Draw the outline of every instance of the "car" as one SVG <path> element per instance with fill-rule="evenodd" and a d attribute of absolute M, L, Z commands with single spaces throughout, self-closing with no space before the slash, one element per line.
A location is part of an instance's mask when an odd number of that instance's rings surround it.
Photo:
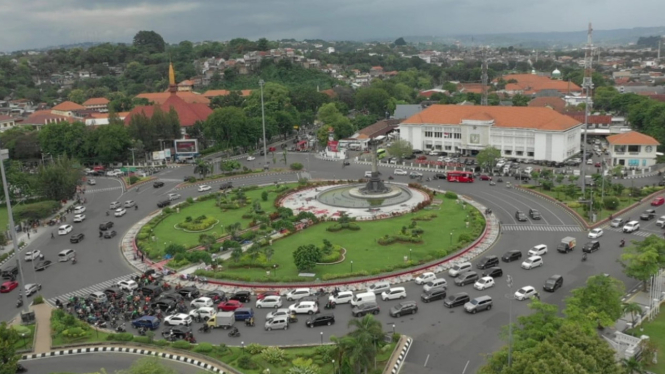
<path fill-rule="evenodd" d="M 393 287 L 395 288 L 391 288 L 387 291 L 382 292 L 381 297 L 383 301 L 389 300 L 402 299 L 406 298 L 406 291 L 404 287 Z"/>
<path fill-rule="evenodd" d="M 187 336 L 192 334 L 192 332 L 191 328 L 187 327 L 177 326 L 179 327 L 173 327 L 167 330 L 163 330 L 162 333 L 162 337 L 167 338 L 165 337 L 171 336 L 175 337 L 177 339 L 183 339 Z"/>
<path fill-rule="evenodd" d="M 76 214 L 80 214 L 85 212 L 86 211 L 86 207 L 84 206 L 76 206 L 74 209 L 73 213 Z"/>
<path fill-rule="evenodd" d="M 446 295 L 446 287 L 438 287 L 431 289 L 428 291 L 424 291 L 421 295 L 421 300 L 422 300 L 426 303 L 437 300 L 441 299 L 445 299 Z"/>
<path fill-rule="evenodd" d="M 226 190 L 231 189 L 233 188 L 233 184 L 232 181 L 228 181 L 220 184 L 219 189 L 220 190 Z"/>
<path fill-rule="evenodd" d="M 549 278 L 546 281 L 543 286 L 543 290 L 550 292 L 555 292 L 557 289 L 562 287 L 563 283 L 563 277 L 560 275 L 554 275 Z"/>
<path fill-rule="evenodd" d="M 443 278 L 438 278 L 431 281 L 426 282 L 423 286 L 423 290 L 425 291 L 429 291 L 433 288 L 443 286 L 443 287 L 447 287 L 447 281 Z"/>
<path fill-rule="evenodd" d="M 159 188 L 164 186 L 164 182 L 160 181 L 156 181 L 153 183 L 153 187 L 155 188 Z"/>
<path fill-rule="evenodd" d="M 264 308 L 262 307 L 269 308 L 278 308 L 282 307 L 282 300 L 280 296 L 276 295 L 270 295 L 272 296 L 267 296 L 261 299 L 257 299 L 256 303 L 256 307 L 259 309 Z"/>
<path fill-rule="evenodd" d="M 113 238 L 117 234 L 115 230 L 111 230 L 109 231 L 105 231 L 103 235 L 104 238 L 108 239 Z"/>
<path fill-rule="evenodd" d="M 591 159 L 587 159 L 587 160 L 586 164 L 589 165 L 593 165 L 593 160 Z"/>
<path fill-rule="evenodd" d="M 288 301 L 294 301 L 299 300 L 312 295 L 312 291 L 308 288 L 299 288 L 293 290 L 288 293 L 287 292 L 286 299 Z"/>
<path fill-rule="evenodd" d="M 389 312 L 390 316 L 395 317 L 400 317 L 407 314 L 414 314 L 418 312 L 418 306 L 416 301 L 403 301 L 390 308 Z"/>
<path fill-rule="evenodd" d="M 529 173 L 529 174 L 533 171 L 533 167 L 529 167 L 531 166 L 527 167 L 524 170 L 525 173 Z"/>
<path fill-rule="evenodd" d="M 353 298 L 354 295 L 352 291 L 339 291 L 336 296 L 332 296 L 332 294 L 329 298 L 329 301 L 333 302 L 336 304 L 345 304 L 350 303 Z"/>
<path fill-rule="evenodd" d="M 662 216 L 657 220 L 656 225 L 662 228 L 665 228 L 665 216 Z"/>
<path fill-rule="evenodd" d="M 127 210 L 123 208 L 119 208 L 115 210 L 114 215 L 114 216 L 119 217 L 120 217 L 126 214 Z"/>
<path fill-rule="evenodd" d="M 507 262 L 512 262 L 518 260 L 522 258 L 522 253 L 518 250 L 510 250 L 502 256 L 502 261 Z"/>
<path fill-rule="evenodd" d="M 416 277 L 415 282 L 417 285 L 421 285 L 425 283 L 433 280 L 437 278 L 434 272 L 426 272 Z"/>
<path fill-rule="evenodd" d="M 246 160 L 249 161 L 254 161 L 256 158 L 252 156 L 248 156 Z"/>
<path fill-rule="evenodd" d="M 548 246 L 544 244 L 540 244 L 533 247 L 533 248 L 528 251 L 528 256 L 541 256 L 547 254 L 548 250 Z"/>
<path fill-rule="evenodd" d="M 211 186 L 207 185 L 200 185 L 197 190 L 199 191 L 197 192 L 203 192 L 211 190 Z"/>
<path fill-rule="evenodd" d="M 37 263 L 34 268 L 36 271 L 40 271 L 44 270 L 49 267 L 52 263 L 50 260 L 44 260 Z"/>
<path fill-rule="evenodd" d="M 410 172 L 409 176 L 411 179 L 420 178 L 424 175 L 423 174 L 419 172 L 415 171 L 411 171 L 413 172 Z"/>
<path fill-rule="evenodd" d="M 585 243 L 582 249 L 583 252 L 587 253 L 591 253 L 596 251 L 600 249 L 600 245 L 599 241 L 595 240 L 590 242 Z"/>
<path fill-rule="evenodd" d="M 604 234 L 603 230 L 600 228 L 594 228 L 596 229 L 592 229 L 588 234 L 588 238 L 592 239 L 596 239 L 600 237 Z"/>
<path fill-rule="evenodd" d="M 247 303 L 251 301 L 251 292 L 249 291 L 237 291 L 229 297 L 229 300 L 234 300 L 239 301 L 243 303 Z"/>
<path fill-rule="evenodd" d="M 622 231 L 625 233 L 631 233 L 639 230 L 640 228 L 640 226 L 638 222 L 636 221 L 630 221 L 623 226 Z"/>
<path fill-rule="evenodd" d="M 171 292 L 166 294 L 162 294 L 159 298 L 160 300 L 164 300 L 168 299 L 176 303 L 184 303 L 184 299 L 185 300 L 183 296 L 175 292 Z"/>
<path fill-rule="evenodd" d="M 59 227 L 58 231 L 58 235 L 66 235 L 72 231 L 73 230 L 73 226 L 68 224 L 67 225 L 63 225 Z"/>
<path fill-rule="evenodd" d="M 244 306 L 244 304 L 236 300 L 230 300 L 222 302 L 217 306 L 218 310 L 225 311 L 233 311 Z"/>
<path fill-rule="evenodd" d="M 461 306 L 470 301 L 470 297 L 467 293 L 461 292 L 463 293 L 459 293 L 452 295 L 448 296 L 448 297 L 444 302 L 444 306 L 450 308 Z"/>
<path fill-rule="evenodd" d="M 492 178 L 488 175 L 484 174 L 483 173 L 480 177 L 481 180 L 484 181 L 488 181 Z"/>
<path fill-rule="evenodd" d="M 478 290 L 483 290 L 494 286 L 495 282 L 493 278 L 488 276 L 485 276 L 476 281 L 474 285 L 474 288 Z"/>
<path fill-rule="evenodd" d="M 225 292 L 218 290 L 213 290 L 205 293 L 204 296 L 207 297 L 211 298 L 214 302 L 222 301 L 226 299 L 226 295 Z"/>
<path fill-rule="evenodd" d="M 431 156 L 435 156 L 439 155 L 439 151 L 435 150 L 430 150 L 427 154 Z"/>
<path fill-rule="evenodd" d="M 169 200 L 162 200 L 157 203 L 157 207 L 162 208 L 167 206 L 171 204 L 171 201 Z"/>
<path fill-rule="evenodd" d="M 78 223 L 83 222 L 85 220 L 86 216 L 85 214 L 78 214 L 74 216 L 73 221 L 73 222 Z"/>
<path fill-rule="evenodd" d="M 109 229 L 113 227 L 114 223 L 112 221 L 108 221 L 99 225 L 99 230 L 104 231 Z"/>
<path fill-rule="evenodd" d="M 291 314 L 289 309 L 287 308 L 280 308 L 273 312 L 269 312 L 266 316 L 267 321 L 276 317 L 283 316 L 288 316 Z"/>
<path fill-rule="evenodd" d="M 257 300 L 261 300 L 268 296 L 281 296 L 281 295 L 279 291 L 266 291 L 258 294 L 257 294 L 256 298 Z"/>
<path fill-rule="evenodd" d="M 181 313 L 176 313 L 178 314 L 173 314 L 165 317 L 164 320 L 164 325 L 167 326 L 187 326 L 191 325 L 193 321 L 191 316 L 187 314 Z"/>
<path fill-rule="evenodd" d="M 372 171 L 365 171 L 364 173 L 364 177 L 367 178 L 371 178 L 372 176 Z"/>
<path fill-rule="evenodd" d="M 160 323 L 159 319 L 157 317 L 153 316 L 144 316 L 139 318 L 132 321 L 131 323 L 134 328 L 142 328 L 140 327 L 146 328 L 150 330 L 154 330 L 158 328 Z"/>
<path fill-rule="evenodd" d="M 168 200 L 171 201 L 179 199 L 181 196 L 180 194 L 176 193 L 172 193 L 168 194 Z"/>
<path fill-rule="evenodd" d="M 136 289 L 138 288 L 138 284 L 133 280 L 122 280 L 117 283 L 117 285 L 120 289 L 124 291 L 131 292 Z"/>
<path fill-rule="evenodd" d="M 124 207 L 126 208 L 130 208 L 135 206 L 136 205 L 135 201 L 131 200 L 129 200 L 124 202 Z"/>
<path fill-rule="evenodd" d="M 454 283 L 458 286 L 466 286 L 466 285 L 475 283 L 479 278 L 479 275 L 474 271 L 467 271 L 463 273 L 462 273 L 457 277 L 455 278 Z"/>
<path fill-rule="evenodd" d="M 42 254 L 40 250 L 32 250 L 34 251 L 29 251 L 25 252 L 25 261 L 33 261 L 40 258 L 41 255 L 42 257 Z"/>
<path fill-rule="evenodd" d="M 522 211 L 518 210 L 517 212 L 516 210 L 515 216 L 517 220 L 517 221 L 522 222 L 528 221 L 527 215 L 522 212 Z"/>
<path fill-rule="evenodd" d="M 535 288 L 531 286 L 525 286 L 516 291 L 514 295 L 515 299 L 519 301 L 525 300 L 534 296 L 538 293 L 537 292 Z"/>
<path fill-rule="evenodd" d="M 448 273 L 452 278 L 456 277 L 463 272 L 464 272 L 472 268 L 474 266 L 469 262 L 465 262 L 457 264 L 455 264 L 451 269 L 450 268 Z"/>
<path fill-rule="evenodd" d="M 77 234 L 73 234 L 70 238 L 70 243 L 77 243 L 81 242 L 84 238 L 84 234 L 83 233 L 79 233 Z"/>
<path fill-rule="evenodd" d="M 621 218 L 615 218 L 611 221 L 610 225 L 611 227 L 616 228 L 622 227 L 627 223 Z"/>
<path fill-rule="evenodd" d="M 107 297 L 107 299 L 111 299 L 113 298 L 117 299 L 121 298 L 124 294 L 121 290 L 117 288 L 111 287 L 112 288 L 107 288 L 102 291 Z"/>
<path fill-rule="evenodd" d="M 477 262 L 476 268 L 482 270 L 490 268 L 499 265 L 500 262 L 498 257 L 493 255 L 488 255 L 490 256 L 485 256 L 478 264 Z"/>
<path fill-rule="evenodd" d="M 117 201 L 115 201 L 110 204 L 110 209 L 113 210 L 118 208 L 121 207 L 121 203 Z"/>
<path fill-rule="evenodd" d="M 293 312 L 297 314 L 311 314 L 318 313 L 319 309 L 315 301 L 300 301 L 296 303 L 289 306 L 289 311 Z"/>
<path fill-rule="evenodd" d="M 380 308 L 376 302 L 369 302 L 360 304 L 352 308 L 352 317 L 361 317 L 370 314 L 376 315 L 380 313 Z"/>
<path fill-rule="evenodd" d="M 437 173 L 434 176 L 435 179 L 445 179 L 443 180 L 447 179 L 447 175 L 445 173 L 441 172 Z"/>
<path fill-rule="evenodd" d="M 200 297 L 196 299 L 195 299 L 190 302 L 190 307 L 194 308 L 207 307 L 212 307 L 213 305 L 213 301 L 211 298 L 205 297 Z"/>
<path fill-rule="evenodd" d="M 182 296 L 183 298 L 192 299 L 199 297 L 200 293 L 200 291 L 194 286 L 187 286 L 189 287 L 184 287 L 177 290 L 176 289 L 176 293 Z"/>
<path fill-rule="evenodd" d="M 335 322 L 335 318 L 333 314 L 321 314 L 321 315 L 310 317 L 305 323 L 306 326 L 312 328 L 316 326 L 330 326 L 334 324 Z"/>
<path fill-rule="evenodd" d="M 193 318 L 198 320 L 199 318 L 206 322 L 214 315 L 217 313 L 214 307 L 203 307 L 196 309 L 192 309 L 189 313 L 189 315 Z"/>
<path fill-rule="evenodd" d="M 395 175 L 406 175 L 408 174 L 407 171 L 400 169 L 395 169 L 394 172 Z"/>
<path fill-rule="evenodd" d="M 657 197 L 651 202 L 651 206 L 659 206 L 665 204 L 665 198 L 663 197 Z"/>
<path fill-rule="evenodd" d="M 88 185 L 96 185 L 96 180 L 94 179 L 88 179 L 87 182 Z"/>
<path fill-rule="evenodd" d="M 492 267 L 483 272 L 482 275 L 483 277 L 488 276 L 495 278 L 501 277 L 503 274 L 503 270 L 499 267 Z"/>
<path fill-rule="evenodd" d="M 534 220 L 539 220 L 541 219 L 541 215 L 539 211 L 535 209 L 530 209 L 529 212 L 529 216 Z"/>
<path fill-rule="evenodd" d="M 0 293 L 6 293 L 10 292 L 14 289 L 18 287 L 18 282 L 16 281 L 7 281 L 1 284 L 0 287 Z"/>
<path fill-rule="evenodd" d="M 539 267 L 543 265 L 543 261 L 542 257 L 538 256 L 532 256 L 526 259 L 523 263 L 522 261 L 521 267 L 528 270 L 532 269 L 536 267 Z"/>
<path fill-rule="evenodd" d="M 652 219 L 655 218 L 656 213 L 654 209 L 649 209 L 644 212 L 644 213 L 640 215 L 640 220 L 645 220 L 647 221 Z"/>

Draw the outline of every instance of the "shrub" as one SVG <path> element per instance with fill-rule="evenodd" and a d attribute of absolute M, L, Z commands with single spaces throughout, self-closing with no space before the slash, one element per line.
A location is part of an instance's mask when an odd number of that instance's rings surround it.
<path fill-rule="evenodd" d="M 237 361 L 238 366 L 243 369 L 250 370 L 256 368 L 257 366 L 250 356 L 246 355 L 242 355 Z"/>
<path fill-rule="evenodd" d="M 472 237 L 468 234 L 467 233 L 463 233 L 459 235 L 458 239 L 458 243 L 467 243 L 472 241 Z"/>
<path fill-rule="evenodd" d="M 21 204 L 14 207 L 13 212 L 15 221 L 32 220 L 36 220 L 45 218 L 56 212 L 60 207 L 60 202 L 56 201 L 49 200 L 26 204 Z"/>
<path fill-rule="evenodd" d="M 267 201 L 269 196 L 268 192 L 267 191 L 263 191 L 261 194 L 261 197 L 263 201 Z"/>
<path fill-rule="evenodd" d="M 193 351 L 199 353 L 208 353 L 212 352 L 214 347 L 213 346 L 211 343 L 203 342 L 201 343 L 200 343 L 193 348 Z"/>
<path fill-rule="evenodd" d="M 392 341 L 393 343 L 397 343 L 401 337 L 401 334 L 397 333 L 393 333 L 392 336 Z"/>
<path fill-rule="evenodd" d="M 323 255 L 319 261 L 321 263 L 333 263 L 338 261 L 341 260 L 342 256 L 342 249 L 340 248 L 331 248 L 330 253 L 328 254 Z"/>
<path fill-rule="evenodd" d="M 605 209 L 612 210 L 616 210 L 619 206 L 619 202 L 618 198 L 614 197 L 605 197 L 603 201 L 603 206 L 604 204 Z"/>
<path fill-rule="evenodd" d="M 186 200 L 187 203 L 192 204 L 194 203 L 194 199 L 192 197 L 188 197 Z"/>
<path fill-rule="evenodd" d="M 80 327 L 73 327 L 62 331 L 62 335 L 68 338 L 74 338 L 81 337 L 85 335 L 86 335 L 86 331 L 82 330 L 84 329 Z"/>
<path fill-rule="evenodd" d="M 192 348 L 192 344 L 187 341 L 182 340 L 178 340 L 178 341 L 171 343 L 171 347 L 174 348 L 179 349 L 188 350 Z"/>
<path fill-rule="evenodd" d="M 286 354 L 284 350 L 274 346 L 271 346 L 266 348 L 262 351 L 261 356 L 264 360 L 271 364 L 277 364 L 284 361 L 286 357 Z"/>
<path fill-rule="evenodd" d="M 134 337 L 133 334 L 126 332 L 124 333 L 112 334 L 110 335 L 114 335 L 114 338 L 110 340 L 121 341 L 132 341 Z"/>
<path fill-rule="evenodd" d="M 581 207 L 582 205 L 580 203 L 576 202 L 569 202 L 571 203 L 567 203 L 567 206 L 572 209 L 576 209 Z"/>
<path fill-rule="evenodd" d="M 187 182 L 192 183 L 196 182 L 196 178 L 192 176 L 188 178 L 187 177 Z"/>
<path fill-rule="evenodd" d="M 302 170 L 304 166 L 302 165 L 304 164 L 300 163 L 295 162 L 297 163 L 292 163 L 290 166 L 291 170 Z"/>
<path fill-rule="evenodd" d="M 44 302 L 43 296 L 42 295 L 38 295 L 33 298 L 33 303 L 34 305 L 43 304 Z"/>
<path fill-rule="evenodd" d="M 451 191 L 447 191 L 444 195 L 445 198 L 450 199 L 458 199 L 458 195 L 455 193 Z"/>
<path fill-rule="evenodd" d="M 246 346 L 245 349 L 250 355 L 253 355 L 260 354 L 266 347 L 256 343 L 251 343 Z"/>
<path fill-rule="evenodd" d="M 129 177 L 129 184 L 132 185 L 139 181 L 139 177 L 138 177 L 134 175 L 133 175 Z"/>
<path fill-rule="evenodd" d="M 149 338 L 146 336 L 136 336 L 135 338 L 134 336 L 133 342 L 145 344 L 147 344 L 151 343 Z"/>
<path fill-rule="evenodd" d="M 170 342 L 164 339 L 159 339 L 161 340 L 154 341 L 154 344 L 158 345 L 156 346 L 164 347 L 169 345 L 170 343 Z"/>
<path fill-rule="evenodd" d="M 185 221 L 178 224 L 178 228 L 185 229 L 191 231 L 199 231 L 206 230 L 214 225 L 218 222 L 217 218 L 204 216 L 200 216 L 192 220 L 191 217 L 187 217 Z"/>

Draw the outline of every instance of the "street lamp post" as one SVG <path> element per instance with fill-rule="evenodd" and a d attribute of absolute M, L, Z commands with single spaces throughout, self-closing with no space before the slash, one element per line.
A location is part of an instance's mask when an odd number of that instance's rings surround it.
<path fill-rule="evenodd" d="M 323 332 L 320 332 L 320 340 L 322 346 L 323 343 Z"/>
<path fill-rule="evenodd" d="M 135 157 L 134 152 L 138 149 L 134 148 L 129 148 L 129 149 L 132 153 L 132 166 L 135 166 Z"/>
<path fill-rule="evenodd" d="M 260 87 L 261 91 L 261 98 L 262 120 L 263 140 L 264 162 L 265 168 L 268 165 L 267 160 L 266 136 L 265 123 L 265 118 L 264 99 L 263 88 L 265 84 L 265 82 L 261 79 L 259 82 Z"/>
<path fill-rule="evenodd" d="M 453 232 L 450 232 L 450 245 L 452 245 Z"/>
<path fill-rule="evenodd" d="M 409 261 L 413 260 L 412 259 L 412 250 L 410 247 L 409 251 L 410 251 L 409 257 Z"/>
<path fill-rule="evenodd" d="M 351 269 L 351 274 L 353 271 L 353 260 L 350 261 Z"/>
<path fill-rule="evenodd" d="M 508 354 L 508 366 L 511 367 L 512 363 L 512 308 L 514 296 L 510 293 L 506 296 L 510 299 L 509 302 L 509 330 L 508 343 L 509 347 Z M 510 291 L 512 290 L 513 280 L 511 276 L 507 275 L 506 279 L 508 287 Z"/>

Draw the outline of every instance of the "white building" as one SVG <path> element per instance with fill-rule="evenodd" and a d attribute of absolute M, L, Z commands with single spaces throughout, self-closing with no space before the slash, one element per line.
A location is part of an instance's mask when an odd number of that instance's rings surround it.
<path fill-rule="evenodd" d="M 635 131 L 630 131 L 624 133 L 613 135 L 606 138 L 610 146 L 609 148 L 612 167 L 619 165 L 637 169 L 652 167 L 656 162 L 656 147 L 661 144 L 654 138 Z"/>
<path fill-rule="evenodd" d="M 15 127 L 16 126 L 16 122 L 15 118 L 10 116 L 0 115 L 0 132 L 3 132 L 10 129 Z"/>
<path fill-rule="evenodd" d="M 548 108 L 530 107 L 468 106 L 453 105 L 434 105 L 408 118 L 400 124 L 400 137 L 412 143 L 413 149 L 432 150 L 469 155 L 491 146 L 500 150 L 502 156 L 510 158 L 544 160 L 561 162 L 580 152 L 580 137 L 583 124 L 572 118 Z"/>

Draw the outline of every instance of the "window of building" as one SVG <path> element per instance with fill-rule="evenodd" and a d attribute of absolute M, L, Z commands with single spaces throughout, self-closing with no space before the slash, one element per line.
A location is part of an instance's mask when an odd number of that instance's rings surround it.
<path fill-rule="evenodd" d="M 534 152 L 527 152 L 527 156 L 530 157 L 534 157 Z"/>
<path fill-rule="evenodd" d="M 512 150 L 504 150 L 504 154 L 507 155 L 512 155 Z"/>
<path fill-rule="evenodd" d="M 617 152 L 625 152 L 626 150 L 626 146 L 622 145 L 615 145 L 614 147 L 614 151 Z"/>
<path fill-rule="evenodd" d="M 425 137 L 431 137 L 433 136 L 433 132 L 431 131 L 425 131 Z"/>
<path fill-rule="evenodd" d="M 445 145 L 445 150 L 449 151 L 450 149 L 451 151 L 452 147 L 447 145 L 446 147 Z"/>
<path fill-rule="evenodd" d="M 628 148 L 628 152 L 640 152 L 640 146 L 638 145 L 629 145 Z"/>
<path fill-rule="evenodd" d="M 442 138 L 443 133 L 441 132 L 434 132 L 434 137 L 437 138 Z"/>
<path fill-rule="evenodd" d="M 523 156 L 523 151 L 516 151 L 516 156 Z"/>
<path fill-rule="evenodd" d="M 461 139 L 461 133 L 454 133 L 453 136 L 454 134 L 454 139 Z"/>

